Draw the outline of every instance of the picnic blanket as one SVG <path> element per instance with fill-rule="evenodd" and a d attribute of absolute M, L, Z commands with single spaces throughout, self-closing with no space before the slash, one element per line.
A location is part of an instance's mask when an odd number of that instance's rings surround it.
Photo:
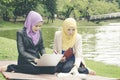
<path fill-rule="evenodd" d="M 73 75 L 66 74 L 62 73 L 65 75 L 60 76 L 49 74 L 40 74 L 34 75 L 30 74 L 16 73 L 6 72 L 1 73 L 3 74 L 3 75 L 6 79 L 7 80 L 120 80 L 120 79 L 110 78 L 100 76 L 88 75 L 85 74 Z"/>
<path fill-rule="evenodd" d="M 112 78 L 105 77 L 101 76 L 93 75 L 81 74 L 77 75 L 73 75 L 66 73 L 60 73 L 59 75 L 53 74 L 35 74 L 37 75 L 33 74 L 35 75 L 29 74 L 19 73 L 5 72 L 0 73 L 5 77 L 6 80 L 120 80 L 120 79 Z M 3 66 L 10 64 L 16 64 L 16 61 L 0 61 L 0 67 Z"/>

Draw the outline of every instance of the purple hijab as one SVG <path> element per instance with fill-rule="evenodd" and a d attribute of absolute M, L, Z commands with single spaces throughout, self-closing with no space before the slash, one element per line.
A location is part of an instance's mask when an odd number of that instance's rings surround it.
<path fill-rule="evenodd" d="M 32 29 L 33 26 L 35 25 L 39 22 L 43 22 L 42 16 L 38 13 L 34 11 L 30 11 L 25 21 L 25 24 L 24 25 L 26 29 L 27 34 L 32 40 L 35 46 L 38 42 L 40 37 L 39 29 L 37 32 L 33 32 Z"/>

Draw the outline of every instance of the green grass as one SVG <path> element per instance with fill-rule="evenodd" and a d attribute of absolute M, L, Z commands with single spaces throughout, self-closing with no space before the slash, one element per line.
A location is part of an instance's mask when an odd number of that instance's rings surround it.
<path fill-rule="evenodd" d="M 17 50 L 16 41 L 15 40 L 6 38 L 0 37 L 0 60 L 13 60 L 17 59 Z"/>
<path fill-rule="evenodd" d="M 1 73 L 0 74 L 0 80 L 6 80 Z"/>
<path fill-rule="evenodd" d="M 21 22 L 15 22 L 17 23 L 12 22 L 4 21 L 0 19 L 0 28 L 16 28 L 23 27 L 23 23 Z"/>
<path fill-rule="evenodd" d="M 91 60 L 86 60 L 86 62 L 87 66 L 96 71 L 97 75 L 108 77 L 115 78 L 120 78 L 120 67 L 112 65 L 105 64 L 100 62 L 96 62 Z"/>

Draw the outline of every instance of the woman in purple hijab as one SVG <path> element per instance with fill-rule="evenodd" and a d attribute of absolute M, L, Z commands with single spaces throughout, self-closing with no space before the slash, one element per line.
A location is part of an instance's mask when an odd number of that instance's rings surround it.
<path fill-rule="evenodd" d="M 40 74 L 44 73 L 51 74 L 55 73 L 55 67 L 40 67 L 36 66 L 37 61 L 40 57 L 41 56 L 46 53 L 45 50 L 43 42 L 42 34 L 40 28 L 41 27 L 43 23 L 43 19 L 41 15 L 38 13 L 34 11 L 30 11 L 27 16 L 25 22 L 24 27 L 23 29 L 18 31 L 17 34 L 17 47 L 19 55 L 18 56 L 18 63 L 17 65 L 13 64 L 6 66 L 8 67 L 3 67 L 1 70 L 1 71 L 12 72 L 26 73 L 29 74 Z"/>
<path fill-rule="evenodd" d="M 33 11 L 30 11 L 30 12 L 27 17 L 24 25 L 26 29 L 27 34 L 32 40 L 34 45 L 36 45 L 40 37 L 39 28 L 42 24 L 43 22 L 42 16 L 39 14 Z M 36 31 L 34 31 L 33 32 L 32 27 L 36 27 Z"/>

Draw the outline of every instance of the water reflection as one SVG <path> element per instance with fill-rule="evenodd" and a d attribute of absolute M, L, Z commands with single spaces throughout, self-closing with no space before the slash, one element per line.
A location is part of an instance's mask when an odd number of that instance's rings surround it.
<path fill-rule="evenodd" d="M 120 24 L 118 23 L 112 23 L 106 26 L 101 26 L 96 28 L 97 32 L 98 33 L 96 33 L 91 36 L 92 37 L 90 38 L 95 37 L 95 41 L 94 45 L 95 43 L 94 49 L 95 49 L 94 51 L 89 53 L 90 54 L 86 54 L 87 57 L 93 56 L 94 54 L 94 58 L 90 58 L 92 59 L 96 61 L 100 61 L 108 64 L 112 64 L 120 66 L 120 26 L 119 26 Z M 88 49 L 92 49 L 91 47 Z"/>

